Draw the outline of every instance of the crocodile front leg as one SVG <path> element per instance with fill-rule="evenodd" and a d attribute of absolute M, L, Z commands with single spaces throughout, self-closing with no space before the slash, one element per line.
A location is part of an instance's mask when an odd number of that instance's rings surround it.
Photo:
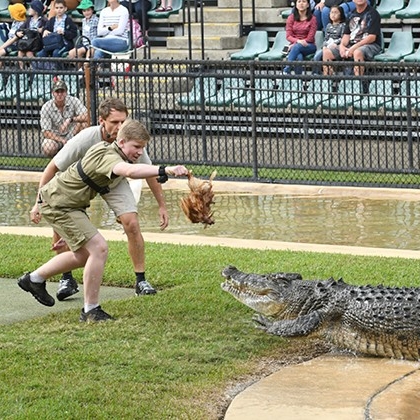
<path fill-rule="evenodd" d="M 260 314 L 253 317 L 253 319 L 256 323 L 257 328 L 264 330 L 270 334 L 286 337 L 303 336 L 310 334 L 318 328 L 321 322 L 321 318 L 318 312 L 314 311 L 309 314 L 302 316 L 292 320 L 287 320 L 273 321 L 266 317 Z"/>

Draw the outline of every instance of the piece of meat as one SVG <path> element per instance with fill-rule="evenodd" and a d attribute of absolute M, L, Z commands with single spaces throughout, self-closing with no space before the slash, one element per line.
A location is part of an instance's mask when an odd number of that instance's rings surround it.
<path fill-rule="evenodd" d="M 181 198 L 181 208 L 189 220 L 193 223 L 203 223 L 206 227 L 215 223 L 213 219 L 213 213 L 211 210 L 211 205 L 214 204 L 213 197 L 214 199 L 214 193 L 212 189 L 212 181 L 218 172 L 215 169 L 212 173 L 208 181 L 198 179 L 193 176 L 191 170 L 188 176 L 188 185 L 190 189 L 190 192 L 188 196 Z"/>

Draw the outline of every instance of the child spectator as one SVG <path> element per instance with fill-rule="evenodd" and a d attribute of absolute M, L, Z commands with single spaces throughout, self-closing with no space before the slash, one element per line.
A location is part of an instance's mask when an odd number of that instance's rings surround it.
<path fill-rule="evenodd" d="M 39 51 L 42 46 L 41 36 L 47 21 L 47 20 L 43 15 L 44 10 L 44 6 L 40 0 L 32 0 L 30 7 L 28 11 L 29 16 L 17 32 L 16 34 L 20 40 L 24 35 L 24 30 L 28 30 L 37 31 L 39 34 L 40 43 L 39 41 L 38 46 L 30 50 L 25 49 L 20 47 L 18 42 L 18 57 L 22 58 L 24 57 L 33 58 L 35 54 Z M 22 69 L 24 65 L 22 61 L 19 61 L 19 65 Z"/>
<path fill-rule="evenodd" d="M 290 43 L 287 61 L 302 61 L 307 56 L 316 52 L 315 35 L 317 28 L 317 22 L 311 11 L 309 0 L 297 0 L 296 4 L 291 15 L 287 18 L 286 27 L 286 38 Z M 301 74 L 303 69 L 299 66 L 295 66 L 295 74 Z M 291 70 L 291 66 L 287 66 L 283 69 L 285 74 L 290 74 Z"/>
<path fill-rule="evenodd" d="M 69 58 L 84 58 L 82 57 L 90 58 L 90 45 L 93 39 L 96 38 L 99 18 L 95 15 L 94 10 L 94 5 L 91 0 L 82 0 L 77 9 L 84 15 L 82 22 L 82 35 L 83 37 L 80 43 L 73 48 L 73 49 L 69 51 Z"/>
<path fill-rule="evenodd" d="M 0 47 L 0 56 L 5 56 L 17 50 L 16 40 L 20 39 L 16 36 L 16 32 L 21 28 L 26 19 L 26 9 L 24 5 L 20 3 L 16 3 L 8 6 L 9 13 L 12 19 L 12 23 L 8 33 L 8 38 L 6 42 Z M 0 67 L 2 64 L 0 62 Z"/>
<path fill-rule="evenodd" d="M 47 21 L 43 34 L 43 40 L 44 46 L 42 50 L 37 53 L 37 57 L 45 57 L 49 56 L 56 57 L 60 57 L 66 51 L 68 51 L 74 47 L 74 40 L 77 35 L 77 27 L 71 18 L 66 13 L 67 9 L 65 0 L 55 0 L 55 11 L 56 15 Z M 50 46 L 52 45 L 47 46 L 46 38 L 53 33 L 59 35 L 56 45 Z"/>
<path fill-rule="evenodd" d="M 340 52 L 339 47 L 344 32 L 345 26 L 345 16 L 344 12 L 342 8 L 337 6 L 332 6 L 330 9 L 330 23 L 326 27 L 325 31 L 325 35 L 322 52 L 322 61 L 331 61 L 336 60 L 340 58 Z M 329 75 L 333 74 L 333 69 L 329 66 L 324 66 L 323 71 L 324 75 Z"/>

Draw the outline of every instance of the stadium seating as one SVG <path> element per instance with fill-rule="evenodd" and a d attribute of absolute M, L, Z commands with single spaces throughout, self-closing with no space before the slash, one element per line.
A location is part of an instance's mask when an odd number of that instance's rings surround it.
<path fill-rule="evenodd" d="M 227 77 L 222 80 L 221 88 L 218 90 L 216 95 L 206 99 L 205 101 L 205 105 L 219 107 L 230 106 L 234 100 L 241 97 L 245 95 L 245 80 L 241 78 L 235 77 Z"/>
<path fill-rule="evenodd" d="M 357 110 L 368 111 L 376 111 L 382 107 L 383 107 L 385 103 L 392 100 L 393 96 L 393 84 L 392 80 L 372 80 L 369 85 L 369 89 L 368 94 L 363 96 L 362 100 L 354 103 L 353 108 Z"/>
<path fill-rule="evenodd" d="M 400 95 L 394 95 L 391 100 L 384 103 L 384 107 L 386 111 L 395 112 L 406 112 L 409 106 L 413 108 L 419 107 L 420 89 L 420 80 L 412 80 L 408 82 L 407 80 L 402 80 L 400 87 Z"/>
<path fill-rule="evenodd" d="M 10 101 L 15 99 L 18 97 L 29 88 L 28 77 L 26 74 L 21 74 L 11 73 L 8 77 L 6 82 L 3 86 L 2 90 L 0 90 L 0 101 Z"/>
<path fill-rule="evenodd" d="M 291 108 L 295 107 L 299 109 L 310 109 L 314 110 L 323 102 L 328 100 L 332 94 L 330 86 L 331 82 L 330 80 L 324 78 L 320 79 L 315 79 L 311 80 L 307 88 L 299 98 L 292 101 L 291 104 Z"/>
<path fill-rule="evenodd" d="M 51 76 L 47 74 L 34 73 L 31 80 L 29 89 L 20 94 L 20 99 L 23 101 L 35 101 L 43 99 L 48 101 L 51 97 L 51 82 L 52 84 Z"/>
<path fill-rule="evenodd" d="M 285 30 L 282 30 L 277 32 L 277 33 L 272 46 L 270 50 L 258 55 L 258 60 L 264 60 L 268 61 L 275 60 L 282 60 L 285 56 L 283 50 L 285 46 L 290 45 L 286 38 L 286 34 Z"/>
<path fill-rule="evenodd" d="M 420 16 L 420 0 L 410 0 L 407 6 L 403 9 L 395 12 L 395 17 L 398 19 L 408 19 L 419 18 Z"/>
<path fill-rule="evenodd" d="M 244 47 L 242 50 L 231 54 L 230 57 L 231 60 L 251 60 L 257 57 L 258 55 L 267 51 L 269 46 L 268 35 L 267 31 L 251 31 L 248 36 Z"/>
<path fill-rule="evenodd" d="M 147 13 L 149 18 L 158 19 L 164 19 L 168 18 L 171 14 L 179 14 L 180 10 L 182 10 L 184 6 L 184 0 L 173 0 L 172 5 L 172 10 L 170 11 L 166 11 L 158 12 L 157 13 L 156 8 L 151 10 Z"/>
<path fill-rule="evenodd" d="M 184 106 L 203 106 L 205 100 L 210 98 L 216 95 L 217 91 L 217 79 L 214 77 L 205 77 L 203 78 L 197 77 L 194 82 L 192 89 L 188 94 L 184 95 L 178 100 L 178 104 Z M 202 91 L 200 90 L 202 85 Z"/>
<path fill-rule="evenodd" d="M 408 31 L 403 31 L 399 32 L 393 32 L 389 46 L 383 53 L 379 54 L 374 57 L 374 61 L 389 62 L 396 62 L 400 61 L 403 57 L 412 53 L 414 49 L 414 41 L 412 33 Z"/>
<path fill-rule="evenodd" d="M 351 78 L 353 79 L 344 79 L 339 83 L 337 92 L 331 95 L 331 97 L 321 103 L 321 107 L 331 110 L 344 110 L 352 106 L 357 102 L 361 100 L 362 84 L 360 79 Z"/>
<path fill-rule="evenodd" d="M 315 36 L 315 44 L 317 49 L 315 53 L 314 54 L 310 54 L 304 57 L 305 60 L 312 60 L 317 52 L 321 50 L 322 50 L 323 46 L 324 38 L 324 32 L 321 30 L 317 30 Z"/>
<path fill-rule="evenodd" d="M 405 0 L 381 0 L 380 4 L 378 5 L 376 9 L 382 18 L 389 18 L 396 12 L 404 8 Z"/>
<path fill-rule="evenodd" d="M 5 18 L 7 19 L 10 18 L 10 14 L 8 8 L 8 6 L 12 3 L 9 3 L 9 0 L 0 0 L 0 19 Z"/>
<path fill-rule="evenodd" d="M 403 61 L 408 62 L 415 62 L 420 61 L 420 46 L 414 53 L 407 55 L 403 58 Z"/>
<path fill-rule="evenodd" d="M 297 79 L 285 78 L 276 80 L 277 88 L 272 96 L 262 101 L 262 106 L 269 108 L 285 108 L 294 100 L 298 99 L 302 94 L 301 81 Z"/>
<path fill-rule="evenodd" d="M 271 97 L 274 93 L 274 81 L 270 79 L 260 78 L 262 79 L 255 79 L 255 85 L 254 90 L 248 89 L 246 95 L 234 100 L 233 105 L 237 107 L 252 107 L 252 96 L 254 91 L 254 98 L 256 106 L 260 105 L 263 101 Z"/>

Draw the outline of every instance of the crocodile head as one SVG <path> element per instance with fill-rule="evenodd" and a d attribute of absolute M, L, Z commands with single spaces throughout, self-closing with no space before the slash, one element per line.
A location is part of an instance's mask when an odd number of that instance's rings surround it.
<path fill-rule="evenodd" d="M 280 317 L 284 317 L 285 313 L 290 311 L 290 296 L 293 292 L 290 287 L 291 281 L 301 279 L 300 275 L 296 273 L 279 273 L 267 275 L 251 274 L 244 273 L 232 266 L 228 266 L 222 272 L 222 276 L 226 279 L 221 285 L 222 289 L 230 294 L 242 303 L 253 309 L 257 312 L 267 316 Z"/>

